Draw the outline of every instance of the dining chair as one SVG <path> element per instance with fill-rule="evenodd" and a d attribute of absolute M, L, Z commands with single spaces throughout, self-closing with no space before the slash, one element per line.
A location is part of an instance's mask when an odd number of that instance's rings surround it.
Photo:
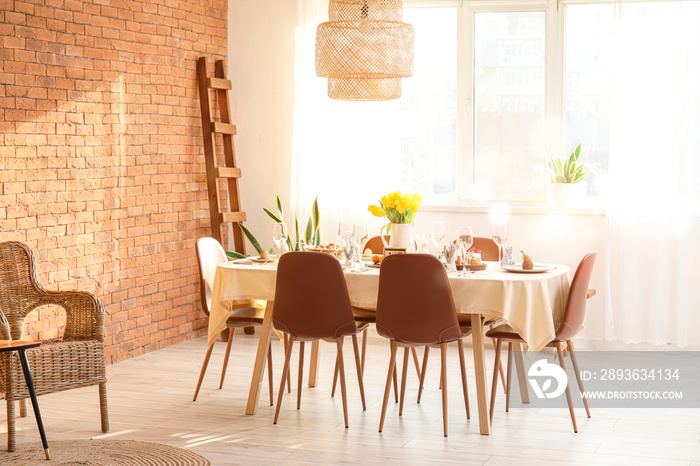
<path fill-rule="evenodd" d="M 560 366 L 565 372 L 564 352 L 567 351 L 571 358 L 579 389 L 581 393 L 587 416 L 591 417 L 574 350 L 573 339 L 581 330 L 585 314 L 587 299 L 594 295 L 595 291 L 588 288 L 597 253 L 593 251 L 585 255 L 578 266 L 572 280 L 562 320 L 555 333 L 555 338 L 546 346 L 556 348 Z M 506 323 L 488 331 L 485 336 L 495 339 L 497 347 L 495 364 L 499 364 L 502 341 L 508 342 L 508 355 L 506 393 L 506 412 L 509 412 L 513 343 L 524 343 L 522 337 Z M 578 432 L 570 389 L 567 383 L 565 391 L 574 432 Z M 492 423 L 495 403 L 495 388 L 497 384 L 498 372 L 494 370 L 490 407 L 490 418 Z"/>
<path fill-rule="evenodd" d="M 404 348 L 399 416 L 403 413 L 409 349 L 418 346 L 424 346 L 427 352 L 429 346 L 439 346 L 441 351 L 441 373 L 443 424 L 444 436 L 448 435 L 447 384 L 447 344 L 456 341 L 458 345 L 463 392 L 467 416 L 469 416 L 469 406 L 463 346 L 462 339 L 471 333 L 471 328 L 460 327 L 447 274 L 444 266 L 434 255 L 416 253 L 392 255 L 384 258 L 380 271 L 376 327 L 379 334 L 390 340 L 391 353 L 380 422 L 379 431 L 383 429 L 392 377 L 396 364 L 396 355 L 399 347 Z M 425 369 L 420 376 L 419 391 L 425 379 Z"/>
<path fill-rule="evenodd" d="M 217 266 L 228 261 L 225 251 L 217 239 L 210 237 L 199 237 L 196 242 L 195 248 L 198 266 L 200 283 L 200 302 L 203 311 L 208 317 L 210 312 L 214 280 Z M 227 345 L 223 364 L 219 388 L 223 387 L 225 377 L 235 330 L 251 326 L 261 326 L 264 316 L 264 309 L 242 305 L 235 305 L 231 303 L 226 303 L 232 309 L 226 323 L 228 331 Z M 213 343 L 208 349 L 203 362 L 193 399 L 196 401 L 214 347 Z M 270 406 L 274 402 L 271 345 L 268 348 L 268 375 L 270 398 Z"/>
<path fill-rule="evenodd" d="M 301 399 L 305 341 L 333 340 L 337 347 L 337 364 L 339 372 L 343 406 L 345 427 L 348 428 L 348 418 L 346 384 L 343 354 L 343 343 L 346 336 L 352 337 L 356 368 L 363 410 L 366 406 L 357 334 L 366 328 L 367 324 L 357 325 L 353 315 L 346 283 L 341 264 L 335 257 L 326 254 L 299 251 L 286 253 L 280 259 L 277 270 L 275 295 L 272 320 L 274 328 L 289 335 L 274 421 L 275 425 L 278 420 L 284 393 L 284 386 L 288 378 L 293 347 L 295 342 L 300 342 L 297 396 L 297 409 L 300 409 Z"/>
<path fill-rule="evenodd" d="M 367 241 L 362 249 L 362 253 L 363 252 L 368 249 L 371 250 L 373 254 L 377 254 L 379 255 L 383 254 L 384 244 L 382 240 L 381 236 L 377 235 L 377 236 L 372 237 Z M 384 238 L 388 245 L 390 239 L 390 235 L 384 235 Z"/>
<path fill-rule="evenodd" d="M 43 341 L 40 347 L 28 349 L 26 355 L 33 377 L 36 395 L 44 395 L 70 389 L 99 385 L 99 392 L 102 432 L 108 432 L 109 426 L 106 385 L 106 365 L 104 345 L 104 332 L 105 310 L 100 300 L 91 293 L 79 291 L 49 291 L 44 289 L 38 279 L 36 258 L 30 248 L 21 242 L 0 242 L 0 315 L 4 314 L 7 320 L 0 325 L 0 340 L 23 340 L 26 316 L 34 310 L 47 305 L 59 306 L 65 310 L 66 322 L 63 336 L 57 341 Z M 26 416 L 26 399 L 31 396 L 24 377 L 22 365 L 17 353 L 3 353 L 0 357 L 0 390 L 4 395 L 7 406 L 8 451 L 16 451 L 15 422 L 15 401 L 20 401 L 20 416 Z"/>

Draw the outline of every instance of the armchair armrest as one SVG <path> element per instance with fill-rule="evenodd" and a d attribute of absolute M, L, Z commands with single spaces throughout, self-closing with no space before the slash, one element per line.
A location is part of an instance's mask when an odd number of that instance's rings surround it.
<path fill-rule="evenodd" d="M 89 292 L 79 291 L 52 291 L 42 290 L 45 295 L 45 300 L 41 304 L 54 304 L 60 306 L 66 310 L 66 324 L 63 341 L 92 340 L 104 341 L 104 330 L 105 312 L 104 307 L 99 299 Z"/>

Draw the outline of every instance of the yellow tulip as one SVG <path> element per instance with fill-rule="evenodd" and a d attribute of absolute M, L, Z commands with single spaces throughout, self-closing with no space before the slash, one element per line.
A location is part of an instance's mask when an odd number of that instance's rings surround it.
<path fill-rule="evenodd" d="M 398 200 L 396 204 L 396 209 L 401 215 L 405 212 L 408 207 L 408 202 L 402 198 L 403 199 Z"/>
<path fill-rule="evenodd" d="M 420 203 L 415 201 L 416 200 L 412 200 L 408 205 L 408 209 L 410 212 L 415 214 L 418 210 Z"/>
<path fill-rule="evenodd" d="M 417 203 L 417 205 L 420 205 L 422 201 L 420 194 L 414 194 L 413 197 L 413 201 Z"/>
<path fill-rule="evenodd" d="M 381 198 L 381 202 L 384 207 L 387 208 L 393 208 L 394 206 L 391 200 L 388 196 L 385 196 Z"/>
<path fill-rule="evenodd" d="M 378 217 L 382 217 L 386 215 L 386 211 L 382 208 L 377 206 L 371 205 L 367 208 L 373 215 Z"/>

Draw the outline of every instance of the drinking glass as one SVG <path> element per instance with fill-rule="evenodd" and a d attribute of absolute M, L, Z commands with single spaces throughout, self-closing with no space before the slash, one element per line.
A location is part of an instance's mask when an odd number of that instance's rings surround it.
<path fill-rule="evenodd" d="M 503 243 L 507 240 L 507 228 L 505 223 L 497 223 L 493 225 L 492 235 L 492 239 L 495 241 L 499 248 L 499 265 L 501 264 L 502 258 L 502 247 Z"/>
<path fill-rule="evenodd" d="M 366 224 L 355 224 L 353 230 L 352 239 L 357 243 L 359 250 L 368 238 L 368 232 Z M 360 255 L 363 252 L 360 250 Z"/>
<path fill-rule="evenodd" d="M 466 256 L 473 243 L 473 235 L 471 227 L 459 227 L 459 242 L 460 250 L 462 254 L 462 259 L 466 259 Z"/>
<path fill-rule="evenodd" d="M 343 245 L 347 246 L 350 239 L 353 233 L 353 226 L 351 222 L 347 221 L 340 221 L 339 226 L 338 233 L 339 237 L 343 243 Z"/>
<path fill-rule="evenodd" d="M 287 240 L 288 234 L 286 223 L 282 222 L 280 223 L 275 223 L 273 226 L 273 239 L 278 249 L 280 256 L 282 253 L 282 247 L 283 243 Z"/>
<path fill-rule="evenodd" d="M 443 221 L 436 221 L 431 223 L 431 239 L 435 245 L 436 251 L 436 256 L 439 256 L 439 252 L 438 247 L 440 243 L 445 237 L 445 229 Z"/>

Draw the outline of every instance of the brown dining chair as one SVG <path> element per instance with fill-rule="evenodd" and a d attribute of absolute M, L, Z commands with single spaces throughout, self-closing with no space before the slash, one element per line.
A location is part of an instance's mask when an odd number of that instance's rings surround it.
<path fill-rule="evenodd" d="M 591 417 L 574 350 L 573 339 L 581 330 L 585 314 L 587 299 L 596 293 L 588 288 L 597 254 L 595 251 L 585 255 L 578 267 L 572 280 L 562 320 L 557 329 L 554 338 L 547 346 L 556 348 L 560 366 L 565 372 L 564 351 L 567 351 L 571 358 L 579 389 L 581 393 L 587 416 Z M 497 347 L 495 364 L 499 364 L 502 341 L 508 342 L 507 386 L 506 391 L 506 412 L 509 410 L 513 343 L 525 343 L 521 336 L 509 326 L 504 324 L 487 332 L 486 336 L 495 340 Z M 574 432 L 578 432 L 570 389 L 567 383 L 565 391 Z M 495 397 L 494 389 L 497 383 L 498 372 L 494 370 L 494 377 L 492 387 L 490 410 L 490 419 L 493 420 Z"/>
<path fill-rule="evenodd" d="M 210 312 L 214 280 L 217 266 L 228 261 L 225 251 L 216 238 L 208 237 L 202 237 L 197 239 L 195 247 L 198 265 L 200 284 L 200 301 L 202 309 L 208 317 Z M 238 307 L 230 303 L 231 313 L 226 323 L 228 334 L 227 345 L 222 370 L 219 389 L 223 387 L 225 377 L 235 330 L 251 326 L 261 326 L 264 316 L 264 309 L 256 307 Z M 203 362 L 193 399 L 196 401 L 214 347 L 213 343 L 208 349 Z M 270 406 L 274 402 L 271 345 L 268 348 L 268 372 L 270 399 Z"/>
<path fill-rule="evenodd" d="M 71 389 L 99 385 L 99 394 L 102 432 L 108 432 L 109 428 L 106 383 L 106 365 L 104 343 L 105 310 L 100 300 L 91 293 L 79 291 L 50 291 L 43 288 L 38 279 L 36 259 L 31 249 L 21 242 L 0 242 L 0 315 L 4 314 L 7 319 L 0 327 L 0 340 L 23 340 L 26 319 L 29 312 L 47 305 L 59 306 L 65 310 L 66 322 L 63 336 L 57 341 L 42 342 L 42 346 L 27 350 L 26 354 L 33 377 L 36 395 L 42 395 Z M 20 416 L 26 416 L 26 400 L 30 395 L 18 354 L 4 353 L 0 356 L 0 393 L 4 394 L 7 406 L 8 451 L 16 451 L 15 423 L 15 402 L 20 400 Z"/>
<path fill-rule="evenodd" d="M 300 410 L 305 341 L 333 340 L 337 347 L 337 357 L 343 405 L 345 427 L 348 428 L 348 418 L 346 384 L 343 354 L 343 341 L 346 336 L 352 337 L 356 368 L 363 409 L 366 407 L 357 333 L 365 329 L 367 324 L 357 325 L 353 315 L 346 283 L 341 264 L 335 257 L 320 252 L 288 252 L 280 258 L 277 270 L 275 295 L 272 320 L 274 328 L 289 335 L 274 421 L 277 424 L 284 393 L 284 388 L 290 369 L 290 362 L 294 343 L 298 341 L 300 345 L 297 396 L 297 408 Z"/>
<path fill-rule="evenodd" d="M 379 255 L 383 254 L 384 244 L 382 240 L 381 236 L 378 235 L 370 238 L 365 244 L 363 248 L 362 247 L 362 252 L 368 249 L 374 254 L 378 254 Z M 384 238 L 388 245 L 390 239 L 390 235 L 384 235 Z"/>
<path fill-rule="evenodd" d="M 376 327 L 379 334 L 389 339 L 391 343 L 391 354 L 383 401 L 379 432 L 383 429 L 392 377 L 396 364 L 396 354 L 399 347 L 404 348 L 399 416 L 403 411 L 409 348 L 420 346 L 426 347 L 439 345 L 441 352 L 441 373 L 443 424 L 444 436 L 448 434 L 447 388 L 447 370 L 446 366 L 447 344 L 456 340 L 458 345 L 465 408 L 469 417 L 469 407 L 462 339 L 470 334 L 471 329 L 467 327 L 460 327 L 447 274 L 444 266 L 434 255 L 417 253 L 392 255 L 385 258 L 380 269 Z M 420 389 L 424 383 L 425 371 L 421 371 Z"/>

